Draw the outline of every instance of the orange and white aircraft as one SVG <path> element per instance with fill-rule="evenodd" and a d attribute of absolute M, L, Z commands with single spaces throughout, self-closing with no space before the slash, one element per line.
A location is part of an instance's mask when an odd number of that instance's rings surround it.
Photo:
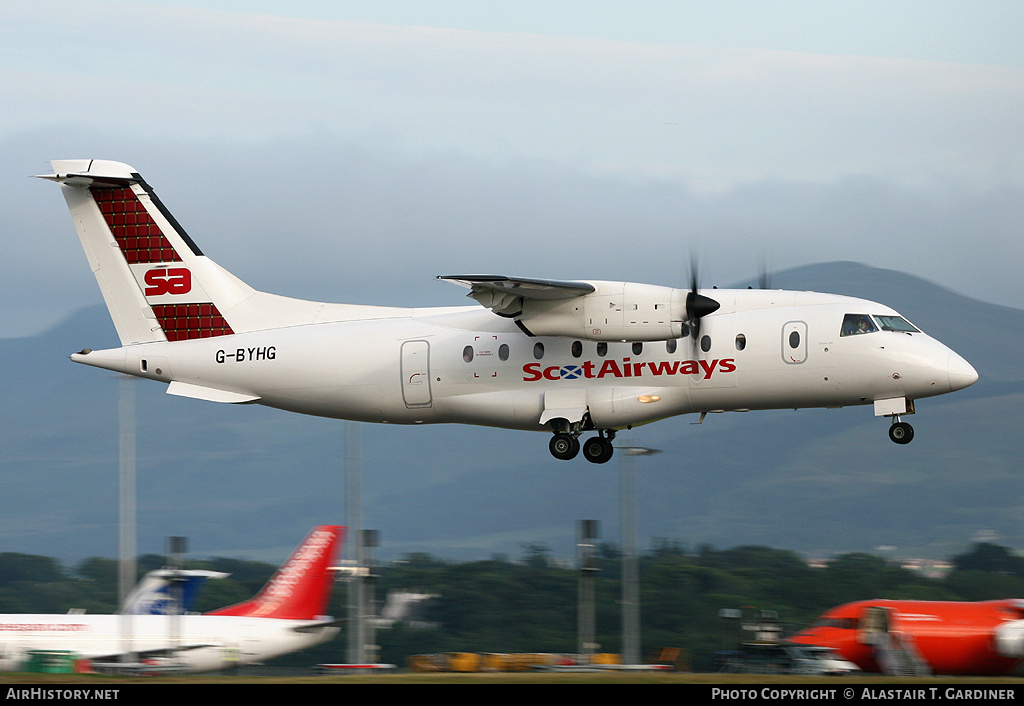
<path fill-rule="evenodd" d="M 549 432 L 551 453 L 558 459 L 572 459 L 582 450 L 585 459 L 599 464 L 611 459 L 616 431 L 676 415 L 764 409 L 873 405 L 876 416 L 891 417 L 890 439 L 908 444 L 914 431 L 901 417 L 915 412 L 915 399 L 956 391 L 975 382 L 978 374 L 965 360 L 882 303 L 835 295 L 777 290 L 699 290 L 610 281 L 556 281 L 486 275 L 457 275 L 440 277 L 465 287 L 483 307 L 397 308 L 302 301 L 257 291 L 207 258 L 132 166 L 98 159 L 52 161 L 53 173 L 40 177 L 58 182 L 123 346 L 75 353 L 72 361 L 166 383 L 171 394 L 224 403 L 255 403 L 306 414 L 379 423 L 460 423 Z M 597 432 L 581 444 L 583 433 Z"/>
<path fill-rule="evenodd" d="M 810 627 L 789 638 L 791 642 L 832 648 L 866 672 L 881 672 L 890 674 L 991 675 L 1009 674 L 1024 661 L 1024 600 L 1008 599 L 977 602 L 874 600 L 850 603 L 828 610 Z"/>
<path fill-rule="evenodd" d="M 130 654 L 140 659 L 139 668 L 162 666 L 185 672 L 211 671 L 263 661 L 327 641 L 338 633 L 337 622 L 325 615 L 334 581 L 332 563 L 344 538 L 344 526 L 317 526 L 253 599 L 201 615 L 190 614 L 173 616 L 153 614 L 120 615 L 58 614 L 0 614 L 0 670 L 15 671 L 24 667 L 30 651 L 55 650 L 70 652 L 95 664 L 116 662 Z"/>

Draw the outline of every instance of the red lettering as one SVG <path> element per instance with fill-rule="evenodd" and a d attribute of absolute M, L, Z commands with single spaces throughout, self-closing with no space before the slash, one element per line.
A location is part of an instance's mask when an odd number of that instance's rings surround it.
<path fill-rule="evenodd" d="M 192 287 L 191 272 L 186 268 L 160 268 L 147 271 L 144 276 L 144 280 L 148 287 L 143 291 L 147 297 L 165 295 L 180 295 L 189 293 Z"/>
<path fill-rule="evenodd" d="M 537 363 L 529 363 L 523 366 L 523 371 L 525 374 L 523 380 L 529 382 L 537 381 L 541 379 L 542 375 L 539 369 L 541 364 Z"/>
<path fill-rule="evenodd" d="M 710 361 L 710 365 L 706 360 L 700 360 L 699 363 L 701 367 L 705 372 L 704 377 L 705 380 L 710 378 L 717 363 L 718 363 L 718 359 Z"/>
<path fill-rule="evenodd" d="M 686 361 L 681 364 L 679 369 L 679 373 L 684 375 L 689 374 L 695 374 L 699 373 L 699 367 L 696 361 Z"/>
<path fill-rule="evenodd" d="M 738 369 L 734 358 L 725 359 L 674 361 L 631 362 L 629 358 L 624 358 L 620 361 L 606 359 L 598 370 L 592 361 L 586 361 L 579 367 L 583 377 L 590 379 L 599 379 L 607 376 L 619 378 L 628 377 L 643 377 L 646 368 L 653 376 L 672 375 L 701 375 L 704 380 L 710 379 L 716 371 L 720 373 L 732 373 Z M 561 366 L 553 366 L 542 368 L 540 363 L 527 363 L 522 368 L 525 382 L 534 382 L 542 380 L 557 381 L 561 379 Z"/>
<path fill-rule="evenodd" d="M 676 361 L 669 362 L 663 361 L 658 362 L 652 362 L 647 364 L 654 375 L 661 375 L 666 374 L 671 375 L 676 374 L 680 363 Z"/>

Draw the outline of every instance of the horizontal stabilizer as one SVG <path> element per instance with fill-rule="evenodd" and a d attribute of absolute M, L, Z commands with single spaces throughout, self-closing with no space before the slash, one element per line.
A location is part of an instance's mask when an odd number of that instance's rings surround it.
<path fill-rule="evenodd" d="M 315 633 L 328 628 L 339 627 L 348 623 L 349 619 L 332 619 L 309 624 L 291 627 L 291 631 L 302 634 L 307 633 Z"/>
<path fill-rule="evenodd" d="M 124 187 L 141 182 L 141 178 L 132 167 L 122 163 L 104 160 L 86 159 L 73 159 L 69 160 L 55 160 L 52 164 L 55 173 L 36 176 L 40 178 L 79 187 L 89 187 L 93 186 L 106 187 L 120 186 Z"/>

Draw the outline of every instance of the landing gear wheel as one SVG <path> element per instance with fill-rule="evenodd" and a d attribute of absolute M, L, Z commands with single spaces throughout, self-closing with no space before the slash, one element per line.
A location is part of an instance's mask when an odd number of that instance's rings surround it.
<path fill-rule="evenodd" d="M 909 423 L 903 422 L 896 422 L 891 425 L 889 429 L 889 438 L 894 442 L 898 444 L 907 444 L 912 441 L 914 434 L 913 428 Z"/>
<path fill-rule="evenodd" d="M 614 451 L 611 440 L 598 436 L 588 439 L 583 445 L 583 454 L 586 459 L 593 463 L 607 463 L 611 458 Z"/>
<path fill-rule="evenodd" d="M 570 433 L 561 432 L 554 434 L 549 443 L 549 450 L 556 459 L 563 460 L 571 460 L 577 456 L 581 447 L 579 440 Z"/>

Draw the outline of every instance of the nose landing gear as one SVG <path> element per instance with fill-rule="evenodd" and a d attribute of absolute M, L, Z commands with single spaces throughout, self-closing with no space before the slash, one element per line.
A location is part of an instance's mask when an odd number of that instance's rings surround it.
<path fill-rule="evenodd" d="M 898 444 L 907 444 L 912 441 L 914 434 L 913 427 L 908 423 L 900 421 L 900 416 L 893 416 L 893 422 L 888 430 L 889 437 L 892 441 Z"/>

